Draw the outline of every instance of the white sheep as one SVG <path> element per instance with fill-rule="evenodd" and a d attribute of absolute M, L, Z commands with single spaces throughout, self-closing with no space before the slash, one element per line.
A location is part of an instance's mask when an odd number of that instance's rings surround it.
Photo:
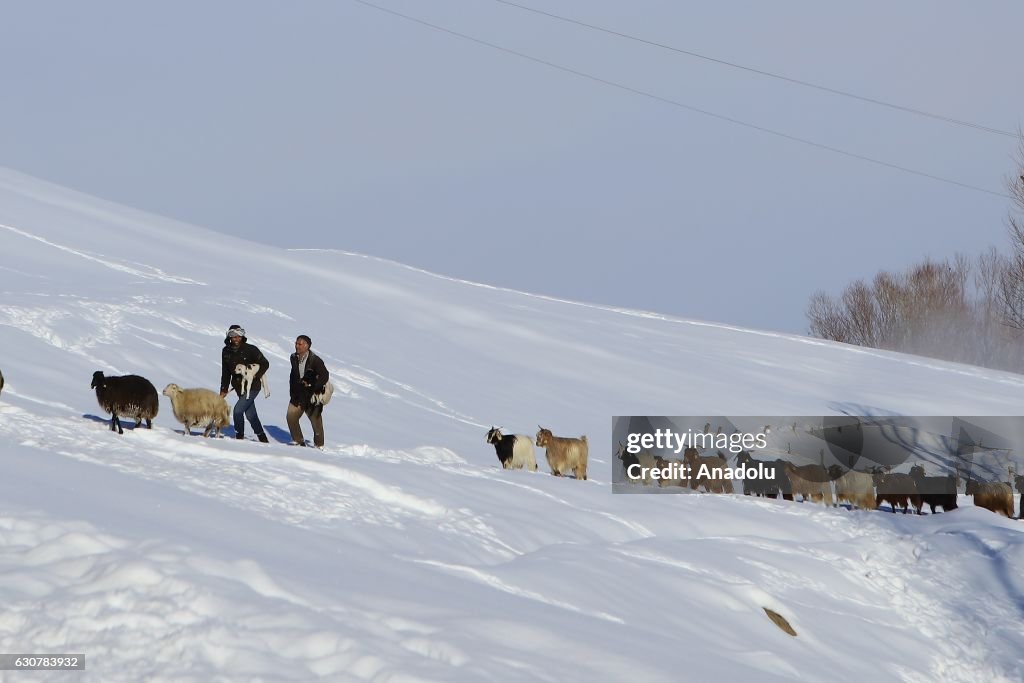
<path fill-rule="evenodd" d="M 833 464 L 828 469 L 829 476 L 834 480 L 835 488 L 835 495 L 838 503 L 848 502 L 851 506 L 866 510 L 876 509 L 876 497 L 872 473 L 848 470 L 837 464 Z"/>
<path fill-rule="evenodd" d="M 256 363 L 246 365 L 239 362 L 235 367 L 234 373 L 241 376 L 241 397 L 247 398 L 251 389 L 251 385 L 257 372 L 259 371 L 260 365 Z M 270 390 L 266 375 L 260 378 L 265 398 L 270 398 Z"/>
<path fill-rule="evenodd" d="M 206 425 L 202 436 L 208 437 L 213 429 L 215 436 L 219 436 L 221 428 L 230 424 L 229 410 L 227 402 L 216 392 L 202 388 L 194 388 L 184 389 L 171 382 L 161 393 L 170 398 L 174 415 L 184 426 L 183 435 L 190 436 L 192 426 Z"/>

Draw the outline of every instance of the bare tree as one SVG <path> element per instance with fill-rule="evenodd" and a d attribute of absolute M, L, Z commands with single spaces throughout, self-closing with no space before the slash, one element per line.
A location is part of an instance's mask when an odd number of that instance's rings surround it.
<path fill-rule="evenodd" d="M 810 325 L 810 335 L 843 343 L 854 343 L 850 340 L 848 321 L 839 306 L 824 292 L 818 291 L 812 297 L 808 307 L 807 314 Z"/>
<path fill-rule="evenodd" d="M 898 273 L 879 272 L 868 285 L 863 279 L 853 282 L 835 299 L 820 291 L 812 297 L 807 310 L 810 334 L 835 341 L 905 352 L 1019 372 L 1024 371 L 1023 335 L 1024 327 L 1024 135 L 1021 131 L 1016 154 L 1016 169 L 1008 183 L 1012 205 L 1007 221 L 1011 244 L 1009 256 L 993 247 L 973 261 L 960 254 L 944 261 L 925 260 Z"/>
<path fill-rule="evenodd" d="M 880 271 L 869 284 L 860 279 L 847 286 L 836 299 L 818 291 L 812 298 L 807 309 L 811 335 L 846 343 L 905 352 L 985 366 L 1014 370 L 1021 369 L 1019 348 L 1000 319 L 1001 312 L 997 292 L 1007 265 L 1006 259 L 993 249 L 972 261 L 961 254 L 944 261 L 925 260 L 898 273 Z"/>
<path fill-rule="evenodd" d="M 1007 220 L 1011 246 L 1011 253 L 1000 283 L 1000 302 L 1003 309 L 1004 322 L 1015 329 L 1024 330 L 1024 131 L 1019 131 L 1019 140 L 1016 155 L 1016 170 L 1006 182 L 1012 204 Z"/>

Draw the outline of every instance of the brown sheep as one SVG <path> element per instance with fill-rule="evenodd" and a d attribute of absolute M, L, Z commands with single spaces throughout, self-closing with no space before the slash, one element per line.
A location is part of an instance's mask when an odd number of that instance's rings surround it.
<path fill-rule="evenodd" d="M 1013 494 L 1009 485 L 1001 482 L 979 482 L 969 479 L 967 482 L 966 493 L 973 496 L 975 506 L 984 508 L 1012 519 L 1014 508 Z"/>
<path fill-rule="evenodd" d="M 823 466 L 815 464 L 804 465 L 799 467 L 790 462 L 785 462 L 785 470 L 790 479 L 793 495 L 801 494 L 804 500 L 810 500 L 831 506 L 835 504 L 829 479 L 828 474 Z"/>
<path fill-rule="evenodd" d="M 546 457 L 553 476 L 561 476 L 571 468 L 577 480 L 587 480 L 588 444 L 586 435 L 576 438 L 555 437 L 547 428 L 540 427 L 536 437 L 536 446 L 546 448 Z"/>
<path fill-rule="evenodd" d="M 681 474 L 686 471 L 682 469 L 685 465 L 684 461 L 676 460 L 667 460 L 659 456 L 654 456 L 656 464 L 656 468 L 665 473 L 674 464 L 674 471 L 680 474 L 680 476 L 667 478 L 660 476 L 658 482 L 660 487 L 672 486 L 687 487 L 689 486 L 688 480 Z"/>
<path fill-rule="evenodd" d="M 907 474 L 887 472 L 876 472 L 872 474 L 877 489 L 876 504 L 876 509 L 884 502 L 888 502 L 891 507 L 891 512 L 895 513 L 897 507 L 901 507 L 905 515 L 912 504 L 916 513 L 920 514 L 923 503 L 921 497 L 918 493 L 915 480 Z"/>
<path fill-rule="evenodd" d="M 709 493 L 733 493 L 733 485 L 730 477 L 719 476 L 727 467 L 727 460 L 720 452 L 714 456 L 700 456 L 696 448 L 690 447 L 685 449 L 683 461 L 689 468 L 689 485 L 691 489 L 695 490 L 702 484 Z"/>

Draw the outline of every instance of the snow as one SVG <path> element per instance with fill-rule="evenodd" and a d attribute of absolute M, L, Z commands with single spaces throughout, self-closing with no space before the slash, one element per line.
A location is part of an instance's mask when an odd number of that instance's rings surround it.
<path fill-rule="evenodd" d="M 733 496 L 611 494 L 613 415 L 1012 415 L 1024 401 L 1024 376 L 703 321 L 570 302 L 456 280 L 371 257 L 335 251 L 283 250 L 231 238 L 69 191 L 9 170 L 0 172 L 0 365 L 8 384 L 0 395 L 0 652 L 85 653 L 85 672 L 0 672 L 2 681 L 681 681 L 1020 681 L 1024 675 L 1024 525 L 973 507 L 964 495 L 956 512 L 918 517 Z M 272 397 L 256 401 L 272 443 L 184 437 L 165 397 L 153 428 L 112 433 L 89 385 L 93 371 L 143 374 L 156 385 L 217 387 L 224 330 L 241 323 L 271 362 Z M 296 334 L 310 334 L 338 389 L 325 414 L 325 450 L 290 448 L 285 421 L 287 361 Z M 539 472 L 503 471 L 483 435 L 491 425 L 531 435 L 540 423 L 562 435 L 590 435 L 590 480 L 550 477 L 541 452 Z M 766 607 L 782 615 L 799 635 L 789 636 L 767 619 Z M 680 279 L 680 297 L 699 297 L 701 284 Z"/>

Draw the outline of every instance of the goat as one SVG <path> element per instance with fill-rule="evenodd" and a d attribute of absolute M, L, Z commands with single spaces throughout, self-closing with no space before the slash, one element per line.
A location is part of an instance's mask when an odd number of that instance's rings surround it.
<path fill-rule="evenodd" d="M 936 507 L 941 506 L 946 511 L 957 509 L 957 490 L 956 479 L 953 475 L 929 477 L 925 476 L 924 466 L 918 464 L 913 466 L 910 471 L 910 477 L 914 479 L 917 493 L 920 498 L 922 508 L 925 503 L 930 506 L 931 514 L 935 513 Z"/>
<path fill-rule="evenodd" d="M 577 480 L 587 480 L 588 444 L 586 434 L 578 438 L 555 437 L 550 430 L 539 426 L 539 430 L 536 436 L 536 446 L 546 448 L 546 458 L 553 476 L 561 476 L 571 468 Z"/>
<path fill-rule="evenodd" d="M 686 475 L 685 465 L 685 461 L 679 460 L 667 460 L 659 456 L 654 456 L 655 465 L 659 473 L 658 483 L 660 487 L 672 486 L 689 487 L 689 479 Z M 679 476 L 671 477 L 666 477 L 664 474 L 674 472 Z"/>
<path fill-rule="evenodd" d="M 97 400 L 101 408 L 112 415 L 110 430 L 123 434 L 119 416 L 135 417 L 135 427 L 139 427 L 145 418 L 147 428 L 152 428 L 152 419 L 157 415 L 159 408 L 159 400 L 155 387 L 145 378 L 135 375 L 105 377 L 103 371 L 96 371 L 93 375 L 91 387 L 95 389 Z"/>
<path fill-rule="evenodd" d="M 816 464 L 810 464 L 796 467 L 792 462 L 784 461 L 784 468 L 790 480 L 793 495 L 800 494 L 805 501 L 822 502 L 828 506 L 834 506 L 834 500 L 828 474 L 823 466 Z"/>
<path fill-rule="evenodd" d="M 616 456 L 622 463 L 627 482 L 639 482 L 644 485 L 652 484 L 653 479 L 650 475 L 651 469 L 658 467 L 658 465 L 655 457 L 647 451 L 642 451 L 637 454 L 629 453 L 625 445 L 620 442 Z M 637 476 L 630 477 L 630 466 L 636 465 L 634 472 Z"/>
<path fill-rule="evenodd" d="M 500 430 L 502 428 L 492 426 L 486 436 L 487 443 L 493 444 L 498 458 L 502 465 L 503 469 L 527 469 L 533 471 L 538 470 L 532 439 L 525 435 L 503 435 Z"/>
<path fill-rule="evenodd" d="M 786 500 L 793 500 L 791 483 L 785 470 L 785 461 L 778 459 L 774 461 L 763 461 L 755 459 L 746 451 L 741 451 L 736 457 L 737 465 L 744 468 L 761 466 L 765 474 L 764 478 L 758 478 L 744 479 L 744 495 L 754 495 L 764 497 L 777 498 L 781 495 Z"/>
<path fill-rule="evenodd" d="M 1024 494 L 1024 475 L 1017 475 L 1015 478 L 1015 483 L 1018 493 Z M 1024 520 L 1024 496 L 1022 494 L 1020 510 L 1018 518 Z M 2 385 L 2 381 L 0 381 L 0 385 Z"/>
<path fill-rule="evenodd" d="M 230 424 L 229 409 L 226 401 L 216 392 L 201 388 L 195 388 L 183 389 L 176 384 L 171 383 L 161 392 L 170 399 L 175 418 L 184 425 L 183 435 L 190 436 L 192 426 L 206 425 L 202 437 L 209 437 L 211 430 L 218 437 L 222 428 Z"/>
<path fill-rule="evenodd" d="M 889 502 L 892 514 L 896 512 L 897 507 L 901 507 L 904 515 L 912 504 L 915 509 L 916 513 L 920 513 L 922 506 L 922 500 L 917 491 L 915 480 L 908 474 L 880 471 L 876 469 L 872 475 L 877 490 L 875 506 L 877 510 L 883 502 Z"/>
<path fill-rule="evenodd" d="M 1001 482 L 979 482 L 968 478 L 966 489 L 966 493 L 973 496 L 975 506 L 984 508 L 1012 519 L 1014 508 L 1013 494 L 1009 485 Z"/>
<path fill-rule="evenodd" d="M 876 508 L 876 498 L 873 477 L 871 473 L 848 470 L 837 464 L 833 464 L 828 468 L 828 472 L 835 485 L 835 496 L 838 503 L 847 502 L 856 507 L 869 510 Z"/>
<path fill-rule="evenodd" d="M 330 401 L 333 396 L 334 390 L 332 383 L 329 380 L 325 385 L 322 391 L 313 394 L 310 398 L 309 403 L 304 411 L 309 418 L 315 415 L 322 415 L 323 409 Z M 530 437 L 523 437 L 528 440 Z"/>
<path fill-rule="evenodd" d="M 256 363 L 248 364 L 239 363 L 235 367 L 234 373 L 241 376 L 241 397 L 248 398 L 251 389 L 251 385 L 255 378 L 256 373 L 260 370 L 260 365 Z M 270 397 L 270 389 L 265 375 L 260 379 L 265 399 Z"/>
<path fill-rule="evenodd" d="M 698 450 L 693 447 L 689 447 L 684 450 L 683 462 L 689 467 L 689 485 L 692 490 L 696 490 L 702 484 L 709 493 L 733 493 L 733 486 L 731 478 L 724 476 L 727 465 L 726 457 L 720 452 L 714 456 L 700 456 Z"/>

